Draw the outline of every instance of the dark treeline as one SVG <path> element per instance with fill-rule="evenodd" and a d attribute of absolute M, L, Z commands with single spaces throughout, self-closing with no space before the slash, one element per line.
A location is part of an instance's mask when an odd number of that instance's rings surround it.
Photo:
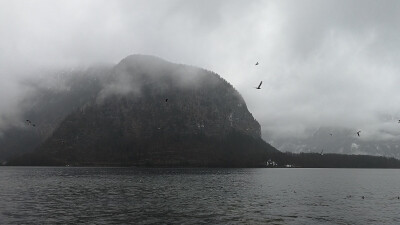
<path fill-rule="evenodd" d="M 284 167 L 287 165 L 291 165 L 292 167 L 313 168 L 400 168 L 400 160 L 393 158 L 379 156 L 361 155 L 330 154 L 306 153 L 298 153 L 300 154 L 286 152 L 286 153 L 272 155 L 271 158 L 278 163 L 278 167 Z"/>
<path fill-rule="evenodd" d="M 265 154 L 260 149 L 261 141 L 252 141 L 256 151 L 251 151 L 246 154 L 237 150 L 241 147 L 240 138 L 230 144 L 233 149 L 226 149 L 228 140 L 219 143 L 215 143 L 214 150 L 220 147 L 224 146 L 224 148 L 217 150 L 213 156 L 214 160 L 206 159 L 210 155 L 196 153 L 199 158 L 196 160 L 190 157 L 183 157 L 180 161 L 172 160 L 167 156 L 165 160 L 161 159 L 155 160 L 149 155 L 143 160 L 136 161 L 122 160 L 101 160 L 95 159 L 84 161 L 67 162 L 63 160 L 51 158 L 45 154 L 26 154 L 25 157 L 19 157 L 9 163 L 8 165 L 41 166 L 63 166 L 67 165 L 74 166 L 115 166 L 160 167 L 238 167 L 242 168 L 255 167 L 259 168 L 266 167 L 275 167 L 280 168 L 289 166 L 293 168 L 400 168 L 400 160 L 392 158 L 378 156 L 360 155 L 328 154 L 323 155 L 315 153 L 269 153 L 267 158 L 277 163 L 275 166 L 267 166 L 266 161 L 262 160 L 260 156 Z M 199 146 L 197 147 L 204 148 L 205 146 Z M 233 136 L 228 138 L 232 140 Z"/>
<path fill-rule="evenodd" d="M 104 138 L 101 145 L 94 146 L 88 145 L 84 148 L 71 148 L 65 151 L 61 148 L 54 147 L 49 151 L 37 151 L 19 156 L 9 161 L 6 165 L 13 166 L 123 166 L 154 167 L 239 167 L 243 168 L 248 167 L 265 167 L 265 162 L 268 157 L 268 153 L 277 152 L 274 148 L 265 142 L 260 138 L 256 138 L 242 134 L 238 132 L 230 132 L 226 137 L 222 138 L 208 137 L 202 134 L 178 136 L 162 135 L 153 136 L 152 138 L 136 140 L 135 143 L 129 143 L 119 138 Z"/>

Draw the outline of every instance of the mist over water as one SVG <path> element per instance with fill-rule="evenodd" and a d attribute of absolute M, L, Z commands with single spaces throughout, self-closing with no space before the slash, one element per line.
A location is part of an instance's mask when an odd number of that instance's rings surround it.
<path fill-rule="evenodd" d="M 398 212 L 400 202 L 397 198 L 400 194 L 400 178 L 397 170 L 355 169 L 192 169 L 173 169 L 107 168 L 56 168 L 2 167 L 0 171 L 2 191 L 0 193 L 0 223 L 5 224 L 63 224 L 67 223 L 96 224 L 125 223 L 145 224 L 270 224 L 398 224 L 400 220 Z"/>

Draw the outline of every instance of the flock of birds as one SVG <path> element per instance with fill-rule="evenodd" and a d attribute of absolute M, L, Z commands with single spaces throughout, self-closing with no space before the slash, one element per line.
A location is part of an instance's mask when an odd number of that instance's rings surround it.
<path fill-rule="evenodd" d="M 28 119 L 26 121 L 29 126 L 36 127 L 36 124 L 32 123 L 32 121 Z M 261 80 L 259 84 L 256 88 L 255 86 L 255 89 L 261 89 L 261 86 L 263 82 Z M 361 130 L 358 130 L 356 133 L 359 138 L 360 136 Z M 258 66 L 259 64 L 258 60 L 255 64 L 255 66 Z M 166 104 L 168 102 L 168 98 L 166 98 L 165 100 Z M 328 135 L 333 136 L 333 134 L 331 133 Z M 400 123 L 400 120 L 398 120 L 398 123 Z M 321 153 L 322 155 L 322 152 Z"/>
<path fill-rule="evenodd" d="M 355 196 L 349 195 L 347 195 L 346 198 L 347 199 L 354 197 Z M 363 195 L 362 194 L 361 199 L 365 199 L 365 196 Z M 399 200 L 400 200 L 400 196 L 396 196 L 398 197 L 394 197 L 397 198 Z M 296 194 L 297 193 L 294 189 L 293 193 Z M 392 199 L 394 199 L 393 197 Z"/>
<path fill-rule="evenodd" d="M 31 121 L 32 120 L 27 119 L 26 121 L 29 126 L 36 127 L 36 124 Z M 261 86 L 263 82 L 261 80 L 259 84 L 256 88 L 255 86 L 255 89 L 261 89 Z M 358 137 L 360 137 L 361 130 L 359 130 L 356 132 Z M 347 195 L 346 198 L 351 198 L 354 196 L 350 195 Z M 256 61 L 255 66 L 258 66 L 259 64 L 259 62 L 257 62 Z M 166 98 L 165 100 L 166 104 L 168 102 L 168 98 Z M 328 134 L 331 136 L 333 136 L 333 134 L 331 133 Z M 363 199 L 365 199 L 365 196 L 360 197 Z M 323 155 L 323 149 L 320 154 Z M 397 196 L 397 199 L 400 199 L 400 196 Z M 400 120 L 398 120 L 398 123 L 400 123 Z M 296 193 L 296 191 L 292 191 L 295 193 Z M 158 129 L 160 129 L 159 127 Z"/>
<path fill-rule="evenodd" d="M 262 81 L 261 81 L 257 87 L 254 88 L 258 89 L 261 89 Z M 356 133 L 359 138 L 360 136 L 361 130 L 358 130 Z M 259 62 L 257 62 L 256 61 L 255 66 L 259 65 Z M 331 134 L 330 132 L 330 136 L 333 136 L 332 132 Z M 398 123 L 400 123 L 400 120 L 398 120 Z"/>
<path fill-rule="evenodd" d="M 347 195 L 346 198 L 349 199 L 347 198 L 351 198 L 354 196 L 351 195 Z M 361 199 L 365 199 L 365 196 L 361 196 Z M 400 196 L 395 197 L 399 200 L 400 200 Z M 393 198 L 392 197 L 392 199 L 393 199 Z"/>

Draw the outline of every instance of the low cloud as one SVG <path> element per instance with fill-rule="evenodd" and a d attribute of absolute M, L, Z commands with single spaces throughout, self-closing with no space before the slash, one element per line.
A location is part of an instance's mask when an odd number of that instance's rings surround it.
<path fill-rule="evenodd" d="M 265 136 L 283 137 L 287 136 L 298 137 L 307 136 L 309 131 L 319 127 L 336 126 L 362 131 L 370 139 L 400 139 L 395 124 L 400 116 L 400 106 L 396 103 L 400 101 L 399 76 L 400 45 L 399 40 L 400 3 L 396 0 L 383 3 L 376 1 L 321 1 L 313 0 L 291 1 L 188 1 L 184 0 L 156 1 L 57 1 L 43 0 L 33 1 L 0 1 L 0 128 L 6 127 L 11 115 L 18 114 L 18 104 L 28 93 L 20 81 L 36 75 L 30 71 L 43 68 L 66 68 L 84 66 L 105 62 L 115 64 L 125 57 L 135 53 L 156 55 L 169 61 L 202 67 L 216 72 L 233 85 L 243 96 L 251 112 L 260 123 Z M 121 85 L 107 87 L 102 94 L 128 91 L 122 86 L 126 83 L 123 79 Z M 262 79 L 263 85 L 261 90 L 253 89 Z"/>

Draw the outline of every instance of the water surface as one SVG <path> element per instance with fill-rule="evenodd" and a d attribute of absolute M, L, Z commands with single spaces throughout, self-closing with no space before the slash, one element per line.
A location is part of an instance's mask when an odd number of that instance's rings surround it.
<path fill-rule="evenodd" d="M 139 224 L 314 224 L 400 224 L 400 199 L 400 170 L 376 169 L 203 169 L 154 169 L 132 168 L 76 168 L 0 167 L 0 224 Z"/>

